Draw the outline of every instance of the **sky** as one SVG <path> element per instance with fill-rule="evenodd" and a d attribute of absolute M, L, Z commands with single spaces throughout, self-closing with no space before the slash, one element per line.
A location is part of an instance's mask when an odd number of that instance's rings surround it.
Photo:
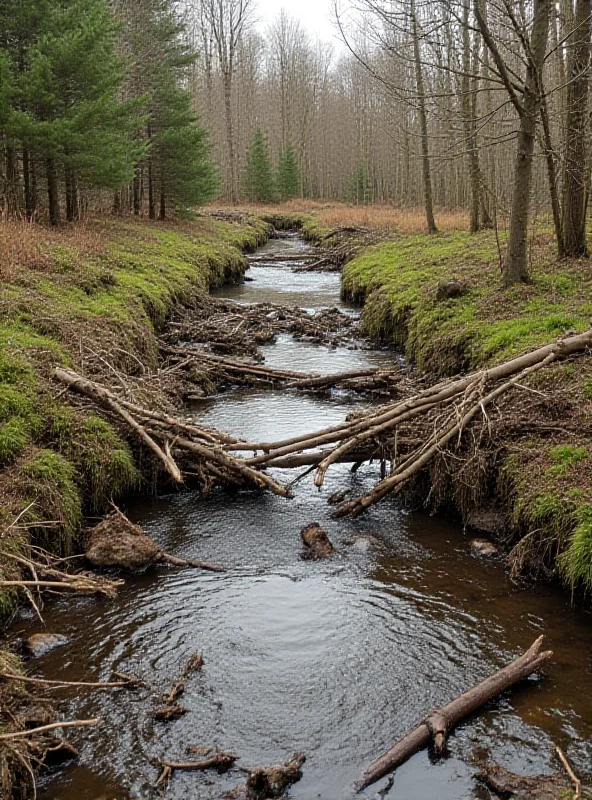
<path fill-rule="evenodd" d="M 283 7 L 292 16 L 298 18 L 312 37 L 331 41 L 336 49 L 339 49 L 339 44 L 331 18 L 331 10 L 333 6 L 333 0 L 257 0 L 257 7 L 256 16 L 258 20 L 258 27 L 263 30 L 274 20 Z"/>

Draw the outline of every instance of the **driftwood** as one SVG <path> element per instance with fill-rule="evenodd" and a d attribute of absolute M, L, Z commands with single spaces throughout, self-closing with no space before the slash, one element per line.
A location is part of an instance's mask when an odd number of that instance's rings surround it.
<path fill-rule="evenodd" d="M 232 753 L 222 752 L 215 752 L 207 758 L 197 761 L 178 761 L 160 760 L 159 764 L 161 768 L 161 772 L 155 784 L 155 788 L 168 782 L 174 771 L 204 771 L 210 769 L 215 769 L 221 772 L 228 770 L 233 766 L 238 756 Z"/>
<path fill-rule="evenodd" d="M 188 660 L 180 676 L 175 680 L 171 689 L 168 694 L 161 696 L 159 703 L 150 715 L 154 719 L 166 722 L 172 721 L 179 718 L 189 711 L 186 708 L 177 702 L 180 696 L 184 693 L 187 680 L 191 675 L 201 670 L 203 663 L 203 654 L 200 652 L 195 652 Z"/>
<path fill-rule="evenodd" d="M 441 755 L 445 750 L 448 734 L 458 722 L 476 711 L 488 702 L 517 683 L 525 679 L 537 670 L 539 666 L 551 657 L 552 651 L 541 651 L 543 638 L 541 635 L 524 654 L 511 663 L 444 706 L 429 713 L 425 720 L 396 743 L 366 770 L 357 786 L 359 792 L 394 770 L 417 752 L 431 744 L 436 754 Z"/>
<path fill-rule="evenodd" d="M 304 548 L 304 558 L 321 559 L 327 558 L 333 554 L 334 548 L 325 531 L 316 523 L 311 523 L 301 530 L 301 537 Z"/>
<path fill-rule="evenodd" d="M 326 445 L 333 445 L 318 465 L 314 485 L 322 487 L 328 469 L 350 453 L 384 441 L 387 436 L 395 436 L 395 446 L 390 454 L 391 470 L 368 494 L 342 504 L 337 511 L 340 516 L 358 514 L 390 493 L 396 492 L 454 440 L 460 442 L 464 430 L 478 415 L 488 424 L 487 408 L 516 387 L 530 375 L 546 367 L 558 359 L 586 351 L 592 344 L 592 329 L 583 334 L 568 337 L 488 369 L 480 370 L 456 379 L 444 381 L 399 401 L 385 405 L 366 414 L 330 428 L 278 442 L 256 444 L 241 442 L 225 445 L 226 450 L 252 451 L 255 455 L 245 461 L 248 465 L 258 467 Z M 398 452 L 397 441 L 402 426 L 424 419 L 429 432 L 415 447 Z"/>
<path fill-rule="evenodd" d="M 145 685 L 144 683 L 133 676 L 126 676 L 119 674 L 119 680 L 115 681 L 95 682 L 73 681 L 65 681 L 37 678 L 29 676 L 18 675 L 10 673 L 0 672 L 0 678 L 11 681 L 51 688 L 89 688 L 93 689 L 138 688 Z"/>
<path fill-rule="evenodd" d="M 0 741 L 10 740 L 32 736 L 54 730 L 65 728 L 74 728 L 92 726 L 100 724 L 103 721 L 99 718 L 70 721 L 52 723 L 34 728 L 6 733 L 0 734 Z"/>
<path fill-rule="evenodd" d="M 222 800 L 266 800 L 281 797 L 290 786 L 300 780 L 302 776 L 301 768 L 306 759 L 305 755 L 301 753 L 296 753 L 287 761 L 283 764 L 266 767 L 260 767 L 249 771 L 245 787 L 240 787 L 223 797 Z"/>

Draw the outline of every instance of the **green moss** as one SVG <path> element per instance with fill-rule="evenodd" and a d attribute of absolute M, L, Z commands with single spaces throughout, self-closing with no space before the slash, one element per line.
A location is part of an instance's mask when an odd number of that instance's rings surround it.
<path fill-rule="evenodd" d="M 572 590 L 581 589 L 588 594 L 592 593 L 592 506 L 581 506 L 576 512 L 577 524 L 570 538 L 567 548 L 559 557 L 558 562 L 560 571 Z"/>
<path fill-rule="evenodd" d="M 33 504 L 26 520 L 33 523 L 35 538 L 42 540 L 49 550 L 69 553 L 75 536 L 79 530 L 82 522 L 82 495 L 75 479 L 76 473 L 74 465 L 61 454 L 45 449 L 36 452 L 22 467 L 21 474 L 27 482 L 28 497 Z M 40 525 L 35 529 L 34 523 L 51 523 L 48 527 Z"/>
<path fill-rule="evenodd" d="M 344 298 L 364 304 L 362 326 L 367 334 L 405 347 L 408 358 L 427 371 L 440 375 L 497 361 L 546 343 L 567 329 L 586 330 L 592 309 L 592 280 L 576 261 L 559 271 L 546 241 L 533 249 L 532 284 L 503 289 L 500 282 L 499 261 L 496 239 L 492 232 L 484 232 L 475 236 L 462 232 L 432 236 L 413 236 L 383 243 L 370 248 L 344 267 L 342 289 Z M 466 291 L 458 297 L 436 301 L 435 289 L 440 281 L 459 280 L 465 283 Z M 588 284 L 587 290 L 582 290 L 582 280 Z"/>
<path fill-rule="evenodd" d="M 551 448 L 549 452 L 552 460 L 554 464 L 548 469 L 548 473 L 553 476 L 566 477 L 569 473 L 571 467 L 589 458 L 589 451 L 584 447 L 580 447 L 569 445 L 560 445 Z"/>

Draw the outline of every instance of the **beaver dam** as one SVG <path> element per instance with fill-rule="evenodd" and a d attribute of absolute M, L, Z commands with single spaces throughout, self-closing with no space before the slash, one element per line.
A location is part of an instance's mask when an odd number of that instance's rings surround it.
<path fill-rule="evenodd" d="M 125 508 L 127 514 L 171 557 L 223 566 L 226 572 L 188 570 L 169 564 L 127 577 L 113 601 L 76 596 L 45 605 L 43 627 L 33 610 L 23 610 L 13 629 L 22 638 L 48 630 L 65 638 L 58 647 L 29 663 L 31 674 L 50 681 L 110 681 L 114 673 L 135 676 L 142 685 L 102 692 L 70 687 L 57 692 L 64 720 L 102 719 L 102 724 L 70 732 L 81 756 L 73 765 L 43 776 L 37 794 L 45 800 L 150 798 L 165 790 L 168 798 L 221 798 L 245 783 L 247 769 L 286 762 L 303 776 L 288 789 L 290 798 L 338 800 L 356 795 L 354 786 L 370 763 L 434 710 L 518 657 L 541 633 L 554 656 L 543 666 L 544 677 L 534 675 L 455 727 L 445 759 L 423 749 L 365 794 L 412 800 L 459 800 L 490 797 L 490 790 L 476 775 L 488 761 L 525 776 L 563 772 L 554 748 L 562 748 L 575 772 L 584 778 L 592 762 L 592 647 L 590 615 L 570 608 L 569 597 L 556 586 L 524 587 L 511 582 L 494 552 L 486 559 L 461 525 L 404 508 L 396 495 L 368 505 L 364 514 L 336 517 L 328 498 L 347 503 L 370 494 L 386 477 L 384 452 L 371 461 L 331 464 L 320 492 L 310 476 L 301 475 L 316 462 L 302 457 L 299 469 L 273 466 L 264 473 L 293 499 L 246 484 L 239 492 L 216 488 L 207 495 L 173 488 L 152 500 L 136 500 Z M 355 349 L 357 313 L 339 302 L 339 273 L 293 270 L 307 251 L 301 239 L 291 236 L 269 242 L 253 256 L 248 282 L 217 291 L 217 313 L 231 314 L 223 303 L 265 304 L 269 330 L 261 332 L 261 312 L 251 331 L 247 313 L 229 321 L 208 362 L 214 383 L 227 390 L 202 399 L 196 389 L 185 408 L 187 428 L 223 431 L 227 444 L 278 442 L 344 424 L 350 414 L 373 414 L 389 381 L 405 384 L 400 357 L 386 350 Z M 200 338 L 182 318 L 170 327 L 164 342 L 171 369 L 184 369 L 184 351 Z M 232 368 L 239 337 L 247 357 L 262 349 L 266 384 L 241 384 Z M 323 389 L 319 376 L 344 372 L 351 376 L 321 393 L 285 389 L 291 373 L 307 373 Z M 329 535 L 324 559 L 306 558 L 300 531 L 314 522 Z M 309 320 L 290 322 L 282 306 L 297 306 L 310 312 Z M 211 758 L 211 770 L 176 769 L 174 765 Z M 165 422 L 142 423 L 157 444 Z M 348 315 L 336 325 L 323 309 L 337 308 Z M 315 316 L 324 313 L 324 337 L 315 336 Z M 314 548 L 316 528 L 304 534 Z M 283 333 L 273 329 L 279 317 L 285 322 Z M 202 489 L 208 475 L 195 474 Z M 205 320 L 200 340 L 209 338 Z M 232 468 L 218 461 L 218 471 Z"/>

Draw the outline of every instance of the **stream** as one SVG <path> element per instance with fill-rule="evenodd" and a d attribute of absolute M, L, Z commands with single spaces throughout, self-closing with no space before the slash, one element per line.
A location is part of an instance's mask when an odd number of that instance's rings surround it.
<path fill-rule="evenodd" d="M 216 491 L 206 499 L 187 491 L 132 502 L 125 511 L 170 554 L 218 562 L 229 568 L 223 575 L 164 567 L 129 579 L 114 602 L 67 598 L 45 607 L 46 630 L 68 635 L 70 643 L 29 664 L 35 675 L 68 680 L 106 680 L 112 669 L 141 676 L 154 690 L 58 694 L 66 719 L 102 717 L 104 724 L 69 736 L 82 752 L 79 762 L 41 779 L 40 800 L 119 800 L 157 796 L 151 785 L 159 775 L 153 759 L 184 760 L 187 745 L 213 746 L 239 754 L 238 767 L 282 762 L 297 750 L 307 753 L 302 780 L 290 789 L 290 798 L 342 800 L 353 797 L 352 785 L 369 763 L 433 707 L 448 701 L 525 650 L 541 632 L 555 654 L 543 680 L 533 678 L 458 727 L 450 742 L 450 757 L 434 763 L 424 750 L 398 769 L 387 797 L 408 800 L 466 800 L 491 796 L 475 781 L 471 755 L 489 748 L 492 758 L 510 770 L 534 775 L 557 769 L 552 756 L 555 743 L 564 749 L 577 772 L 589 774 L 592 761 L 592 617 L 571 607 L 569 595 L 554 586 L 519 587 L 509 582 L 502 563 L 475 558 L 469 546 L 472 535 L 455 522 L 404 509 L 398 499 L 385 500 L 355 520 L 333 520 L 327 498 L 335 491 L 352 486 L 358 494 L 378 478 L 378 465 L 368 465 L 353 475 L 346 464 L 331 468 L 322 492 L 315 490 L 310 475 L 295 486 L 295 499 L 287 500 L 268 493 Z M 321 396 L 276 391 L 242 390 L 195 404 L 190 410 L 195 419 L 251 441 L 270 441 L 342 422 L 351 409 L 367 403 L 344 391 Z M 270 302 L 315 309 L 345 305 L 339 301 L 339 273 L 295 273 L 283 256 L 307 247 L 296 236 L 271 241 L 258 252 L 277 255 L 273 262 L 253 266 L 247 275 L 255 280 L 215 292 L 241 302 Z M 395 360 L 393 352 L 320 347 L 283 336 L 263 350 L 267 365 L 327 374 Z M 244 782 L 244 773 L 235 768 L 226 774 L 176 772 L 165 795 L 172 800 L 213 800 Z M 168 690 L 189 656 L 199 649 L 205 654 L 203 671 L 190 678 L 181 701 L 190 713 L 167 725 L 148 718 L 153 696 Z M 299 530 L 313 520 L 324 526 L 339 553 L 323 562 L 302 561 Z M 27 636 L 45 629 L 26 608 L 14 626 L 14 635 Z M 274 475 L 286 483 L 299 472 L 275 470 Z M 373 798 L 383 782 L 362 795 Z"/>

